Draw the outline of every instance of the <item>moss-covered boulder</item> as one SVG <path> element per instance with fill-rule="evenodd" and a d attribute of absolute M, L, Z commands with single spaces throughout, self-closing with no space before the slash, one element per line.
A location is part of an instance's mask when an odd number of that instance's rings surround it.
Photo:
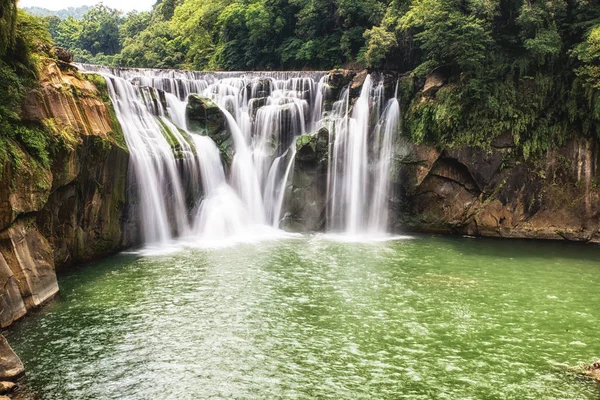
<path fill-rule="evenodd" d="M 283 222 L 283 227 L 289 231 L 303 232 L 320 231 L 325 228 L 326 208 L 329 133 L 327 129 L 322 128 L 318 131 L 299 136 L 296 140 L 296 156 L 293 173 L 293 178 L 289 188 L 290 194 L 286 196 L 287 202 L 286 208 L 289 212 Z"/>
<path fill-rule="evenodd" d="M 186 117 L 188 128 L 191 132 L 208 136 L 214 141 L 219 148 L 224 162 L 229 165 L 231 162 L 233 154 L 233 141 L 230 130 L 228 129 L 225 116 L 217 104 L 212 100 L 192 93 L 188 98 L 188 103 L 186 109 Z"/>
<path fill-rule="evenodd" d="M 226 137 L 226 123 L 224 115 L 217 104 L 212 100 L 196 94 L 191 94 L 188 98 L 188 103 L 186 109 L 186 117 L 189 129 L 193 132 L 210 136 L 214 140 L 219 138 L 219 135 L 223 135 L 224 140 Z"/>
<path fill-rule="evenodd" d="M 319 131 L 299 136 L 296 140 L 296 161 L 302 163 L 309 164 L 326 163 L 328 155 L 329 133 L 326 128 L 321 128 Z"/>

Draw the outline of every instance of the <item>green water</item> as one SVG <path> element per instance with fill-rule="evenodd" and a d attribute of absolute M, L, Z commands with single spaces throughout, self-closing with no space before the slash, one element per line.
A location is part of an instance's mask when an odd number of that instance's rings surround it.
<path fill-rule="evenodd" d="M 572 373 L 568 367 L 600 357 L 598 289 L 600 280 L 600 247 L 549 243 L 418 237 L 411 240 L 365 244 L 334 242 L 321 237 L 303 238 L 209 250 L 189 249 L 161 256 L 120 255 L 79 269 L 59 278 L 61 296 L 40 312 L 19 323 L 6 334 L 26 366 L 25 392 L 37 399 L 525 399 L 599 399 L 600 387 Z"/>

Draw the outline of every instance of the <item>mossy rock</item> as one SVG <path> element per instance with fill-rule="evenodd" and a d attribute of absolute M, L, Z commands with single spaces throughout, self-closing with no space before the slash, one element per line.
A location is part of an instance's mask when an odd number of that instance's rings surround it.
<path fill-rule="evenodd" d="M 325 100 L 332 100 L 334 101 L 338 99 L 344 87 L 348 86 L 352 81 L 356 74 L 355 72 L 349 70 L 337 69 L 329 72 L 327 79 L 327 84 L 329 88 L 329 97 Z"/>
<path fill-rule="evenodd" d="M 217 104 L 210 99 L 192 93 L 188 98 L 188 104 L 186 108 L 186 117 L 189 131 L 202 135 L 209 136 L 220 149 L 222 160 L 226 165 L 230 165 L 233 157 L 233 149 L 234 145 L 230 130 L 228 129 L 225 116 Z"/>
<path fill-rule="evenodd" d="M 219 146 L 230 138 L 231 134 L 227 128 L 224 114 L 213 100 L 192 93 L 188 98 L 188 104 L 186 108 L 186 117 L 189 130 L 202 135 L 207 135 L 213 139 Z"/>
<path fill-rule="evenodd" d="M 254 121 L 256 118 L 257 113 L 260 108 L 266 105 L 267 99 L 266 97 L 261 97 L 259 98 L 254 98 L 249 101 L 248 106 L 249 104 L 249 109 L 250 115 Z"/>
<path fill-rule="evenodd" d="M 328 156 L 329 132 L 326 128 L 321 128 L 319 131 L 302 135 L 296 139 L 296 160 L 305 163 L 314 163 L 327 161 Z"/>

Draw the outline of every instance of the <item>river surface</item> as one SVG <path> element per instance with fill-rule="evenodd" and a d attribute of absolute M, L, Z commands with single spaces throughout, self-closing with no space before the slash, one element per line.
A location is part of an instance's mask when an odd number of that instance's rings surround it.
<path fill-rule="evenodd" d="M 60 296 L 41 311 L 17 324 L 6 335 L 26 366 L 27 376 L 22 385 L 28 398 L 69 400 L 101 399 L 599 399 L 600 386 L 569 371 L 572 366 L 600 358 L 598 290 L 600 286 L 600 247 L 551 243 L 428 237 L 370 243 L 346 243 L 319 236 L 308 236 L 216 249 L 185 249 L 162 255 L 122 254 L 59 276 Z"/>

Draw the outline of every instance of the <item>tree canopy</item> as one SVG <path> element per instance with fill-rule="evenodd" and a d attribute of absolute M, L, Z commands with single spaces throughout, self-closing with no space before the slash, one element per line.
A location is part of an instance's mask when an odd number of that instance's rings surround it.
<path fill-rule="evenodd" d="M 510 133 L 526 155 L 538 153 L 563 142 L 575 131 L 588 136 L 600 136 L 600 4 L 593 0 L 163 0 L 158 0 L 150 12 L 123 14 L 102 5 L 92 8 L 79 20 L 71 17 L 61 20 L 49 16 L 46 21 L 55 43 L 72 51 L 76 61 L 136 67 L 150 67 L 207 70 L 324 69 L 343 67 L 391 70 L 410 79 L 403 79 L 400 92 L 403 100 L 404 128 L 416 140 L 442 145 L 465 143 L 485 146 L 501 135 Z M 441 76 L 446 84 L 427 101 L 423 101 L 417 89 L 431 73 Z M 5 31 L 0 30 L 0 45 L 12 41 Z M 11 1 L 1 0 L 4 8 L 10 9 Z"/>

